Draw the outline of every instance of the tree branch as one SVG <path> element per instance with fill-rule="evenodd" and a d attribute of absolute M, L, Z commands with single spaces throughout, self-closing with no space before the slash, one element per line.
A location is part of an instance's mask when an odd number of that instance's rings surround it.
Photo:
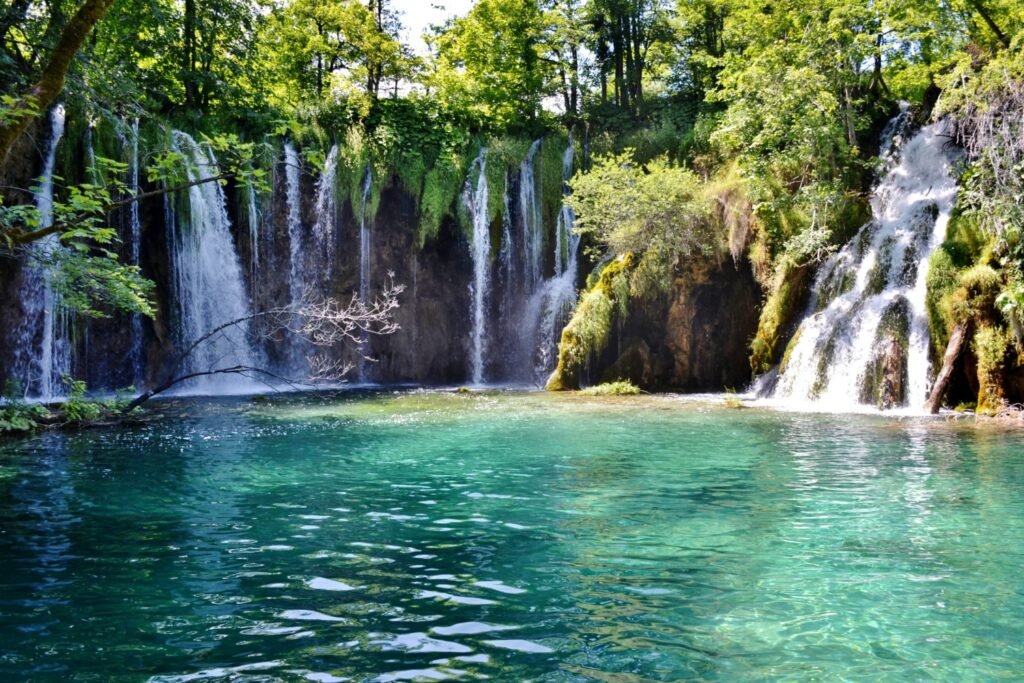
<path fill-rule="evenodd" d="M 14 115 L 9 122 L 0 126 L 0 164 L 4 163 L 15 142 L 28 127 L 35 115 L 30 115 L 33 110 L 37 114 L 47 109 L 61 92 L 72 61 L 91 31 L 111 7 L 115 0 L 86 0 L 72 18 L 64 30 L 51 56 L 38 81 L 22 95 L 14 109 L 16 114 L 20 112 L 25 115 Z"/>

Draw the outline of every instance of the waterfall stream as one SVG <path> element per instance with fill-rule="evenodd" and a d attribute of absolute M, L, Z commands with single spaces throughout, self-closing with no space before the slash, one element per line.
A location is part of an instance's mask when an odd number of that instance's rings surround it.
<path fill-rule="evenodd" d="M 287 224 L 290 254 L 289 285 L 290 302 L 294 305 L 302 301 L 306 287 L 303 257 L 303 242 L 301 212 L 301 168 L 297 150 L 291 142 L 286 142 L 284 146 L 284 155 L 287 209 Z"/>
<path fill-rule="evenodd" d="M 339 153 L 338 147 L 335 143 L 331 148 L 325 160 L 324 167 L 316 188 L 316 221 L 313 228 L 313 237 L 317 245 L 318 256 L 323 260 L 325 276 L 329 277 L 333 263 L 335 239 L 335 224 L 337 208 L 337 169 Z"/>
<path fill-rule="evenodd" d="M 186 369 L 191 372 L 207 372 L 242 366 L 256 367 L 258 354 L 253 343 L 250 324 L 244 321 L 214 333 L 218 326 L 246 318 L 251 311 L 244 287 L 241 264 L 233 242 L 224 191 L 218 182 L 207 182 L 194 185 L 187 190 L 187 211 L 168 210 L 168 228 L 170 232 L 173 296 L 177 316 L 179 349 L 185 349 L 207 335 L 212 335 L 196 347 L 186 359 Z M 174 131 L 172 147 L 188 161 L 187 177 L 190 182 L 220 175 L 212 150 L 198 144 L 186 133 Z M 208 393 L 228 393 L 249 390 L 258 385 L 243 376 L 218 374 L 192 380 L 188 389 Z M 167 196 L 167 205 L 173 200 Z"/>
<path fill-rule="evenodd" d="M 464 191 L 464 201 L 472 219 L 472 228 L 473 232 L 471 250 L 473 262 L 473 279 L 471 289 L 472 320 L 470 374 L 473 384 L 482 384 L 484 380 L 484 347 L 487 333 L 486 310 L 490 281 L 490 254 L 491 250 L 490 229 L 488 218 L 488 188 L 486 175 L 487 149 L 482 147 L 470 170 Z M 473 168 L 478 170 L 479 174 L 475 190 L 471 183 Z"/>
<path fill-rule="evenodd" d="M 140 386 L 144 378 L 143 346 L 144 342 L 142 322 L 142 315 L 137 313 L 132 315 L 131 323 L 132 329 L 131 352 L 132 374 L 136 386 Z M 129 191 L 132 196 L 137 196 L 140 192 L 139 122 L 138 118 L 132 120 L 131 132 L 129 139 L 131 158 L 129 169 Z M 141 222 L 139 201 L 133 201 L 129 206 L 129 243 L 131 263 L 136 266 L 140 266 L 141 258 Z"/>
<path fill-rule="evenodd" d="M 364 174 L 361 199 L 361 204 L 359 212 L 360 226 L 359 238 L 360 246 L 359 273 L 359 299 L 364 305 L 368 304 L 371 294 L 371 251 L 372 247 L 371 220 L 368 214 L 373 182 L 372 165 L 368 162 Z M 358 378 L 360 382 L 366 382 L 367 362 L 366 355 L 368 350 L 365 346 L 368 342 L 368 336 L 364 331 L 361 335 L 361 341 L 364 346 L 359 358 L 358 369 Z"/>
<path fill-rule="evenodd" d="M 929 125 L 907 139 L 910 116 L 905 112 L 889 123 L 883 136 L 882 155 L 886 165 L 871 202 L 873 217 L 846 246 L 823 264 L 815 280 L 809 312 L 798 329 L 780 369 L 772 397 L 799 404 L 813 402 L 830 410 L 856 410 L 868 405 L 885 408 L 898 407 L 920 410 L 926 399 L 930 374 L 928 324 L 925 304 L 929 256 L 943 242 L 958 187 L 952 169 L 957 157 L 950 151 L 944 122 Z"/>
<path fill-rule="evenodd" d="M 535 382 L 543 382 L 553 369 L 557 358 L 559 337 L 572 312 L 577 299 L 578 255 L 581 237 L 574 233 L 575 215 L 570 207 L 563 204 L 558 216 L 555 232 L 554 261 L 554 275 L 543 283 L 531 298 L 527 311 L 527 320 L 532 321 L 535 327 L 533 350 L 533 368 Z M 574 172 L 575 147 L 571 141 L 563 156 L 562 174 L 564 189 L 568 193 L 568 183 Z"/>
<path fill-rule="evenodd" d="M 58 398 L 64 394 L 62 376 L 71 372 L 71 349 L 68 330 L 68 316 L 55 289 L 50 269 L 56 250 L 61 249 L 58 235 L 49 235 L 34 245 L 25 268 L 20 294 L 25 314 L 17 336 L 18 361 L 16 374 L 25 396 L 46 401 Z M 41 228 L 54 224 L 53 203 L 54 173 L 58 147 L 64 134 L 65 112 L 63 105 L 59 104 L 52 109 L 50 116 L 50 135 L 44 151 L 42 172 L 33 194 Z"/>

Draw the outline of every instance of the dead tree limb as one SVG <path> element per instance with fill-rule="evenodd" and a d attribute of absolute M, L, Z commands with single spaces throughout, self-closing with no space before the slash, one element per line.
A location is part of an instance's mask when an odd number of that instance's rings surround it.
<path fill-rule="evenodd" d="M 956 362 L 961 354 L 966 343 L 969 327 L 969 322 L 961 322 L 956 325 L 952 333 L 944 356 L 943 365 L 935 381 L 929 398 L 926 404 L 927 411 L 931 414 L 938 414 L 943 398 L 953 374 Z"/>
<path fill-rule="evenodd" d="M 370 337 L 394 334 L 400 329 L 393 316 L 395 310 L 399 307 L 398 298 L 405 286 L 393 283 L 393 273 L 388 273 L 387 283 L 374 301 L 364 302 L 355 294 L 346 306 L 331 298 L 317 298 L 309 292 L 296 304 L 253 313 L 221 324 L 190 343 L 177 357 L 166 378 L 153 388 L 140 394 L 124 408 L 123 414 L 129 413 L 154 397 L 184 382 L 201 377 L 226 374 L 259 375 L 278 380 L 294 388 L 302 383 L 338 380 L 351 370 L 352 364 L 343 364 L 324 357 L 310 358 L 311 374 L 305 378 L 286 378 L 267 368 L 239 364 L 201 369 L 183 370 L 189 357 L 200 347 L 213 341 L 227 331 L 257 320 L 267 321 L 269 329 L 264 336 L 293 335 L 315 347 L 324 349 L 343 345 L 360 350 Z"/>

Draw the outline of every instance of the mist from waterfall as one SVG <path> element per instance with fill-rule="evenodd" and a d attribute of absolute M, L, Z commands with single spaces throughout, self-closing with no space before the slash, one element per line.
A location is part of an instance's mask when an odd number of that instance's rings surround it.
<path fill-rule="evenodd" d="M 174 197 L 165 196 L 170 243 L 172 275 L 172 302 L 177 323 L 176 335 L 179 350 L 183 350 L 207 336 L 185 359 L 185 371 L 196 373 L 258 366 L 260 357 L 247 318 L 252 312 L 244 287 L 241 264 L 232 237 L 224 190 L 217 181 L 194 184 L 185 191 L 186 209 L 178 213 L 173 207 Z M 200 145 L 186 133 L 174 131 L 172 135 L 173 150 L 186 159 L 188 181 L 194 183 L 199 180 L 218 176 L 220 172 L 211 149 Z M 251 391 L 259 385 L 244 372 L 240 374 L 214 374 L 191 380 L 186 389 L 203 393 L 233 393 Z M 219 327 L 234 321 L 242 321 L 217 331 Z"/>
<path fill-rule="evenodd" d="M 836 411 L 859 410 L 876 403 L 877 388 L 872 369 L 887 360 L 880 354 L 896 355 L 895 366 L 903 365 L 903 379 L 896 377 L 896 385 L 902 387 L 902 406 L 916 412 L 924 408 L 930 379 L 928 320 L 925 303 L 930 255 L 943 241 L 958 189 L 953 167 L 958 157 L 949 148 L 945 122 L 931 124 L 908 138 L 909 114 L 905 112 L 889 123 L 883 135 L 882 155 L 886 171 L 871 198 L 873 217 L 846 246 L 822 265 L 815 281 L 808 313 L 798 329 L 775 384 L 773 397 L 794 404 L 821 407 Z M 892 339 L 904 339 L 905 348 L 894 350 Z"/>

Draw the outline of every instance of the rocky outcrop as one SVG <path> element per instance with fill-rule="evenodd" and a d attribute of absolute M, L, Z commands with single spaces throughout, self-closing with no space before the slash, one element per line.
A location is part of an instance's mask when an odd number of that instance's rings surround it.
<path fill-rule="evenodd" d="M 603 272 L 596 286 L 585 295 L 574 319 L 563 335 L 560 364 L 548 385 L 550 389 L 572 389 L 600 382 L 628 380 L 646 390 L 713 391 L 747 386 L 752 378 L 748 358 L 748 343 L 757 329 L 761 291 L 747 262 L 693 257 L 679 267 L 669 290 L 646 297 L 630 297 L 624 307 L 618 299 L 623 288 L 615 284 L 621 273 L 622 264 L 615 262 L 615 269 Z M 595 330 L 606 332 L 606 338 L 597 344 L 592 338 Z M 596 319 L 603 316 L 611 317 L 608 322 Z"/>

